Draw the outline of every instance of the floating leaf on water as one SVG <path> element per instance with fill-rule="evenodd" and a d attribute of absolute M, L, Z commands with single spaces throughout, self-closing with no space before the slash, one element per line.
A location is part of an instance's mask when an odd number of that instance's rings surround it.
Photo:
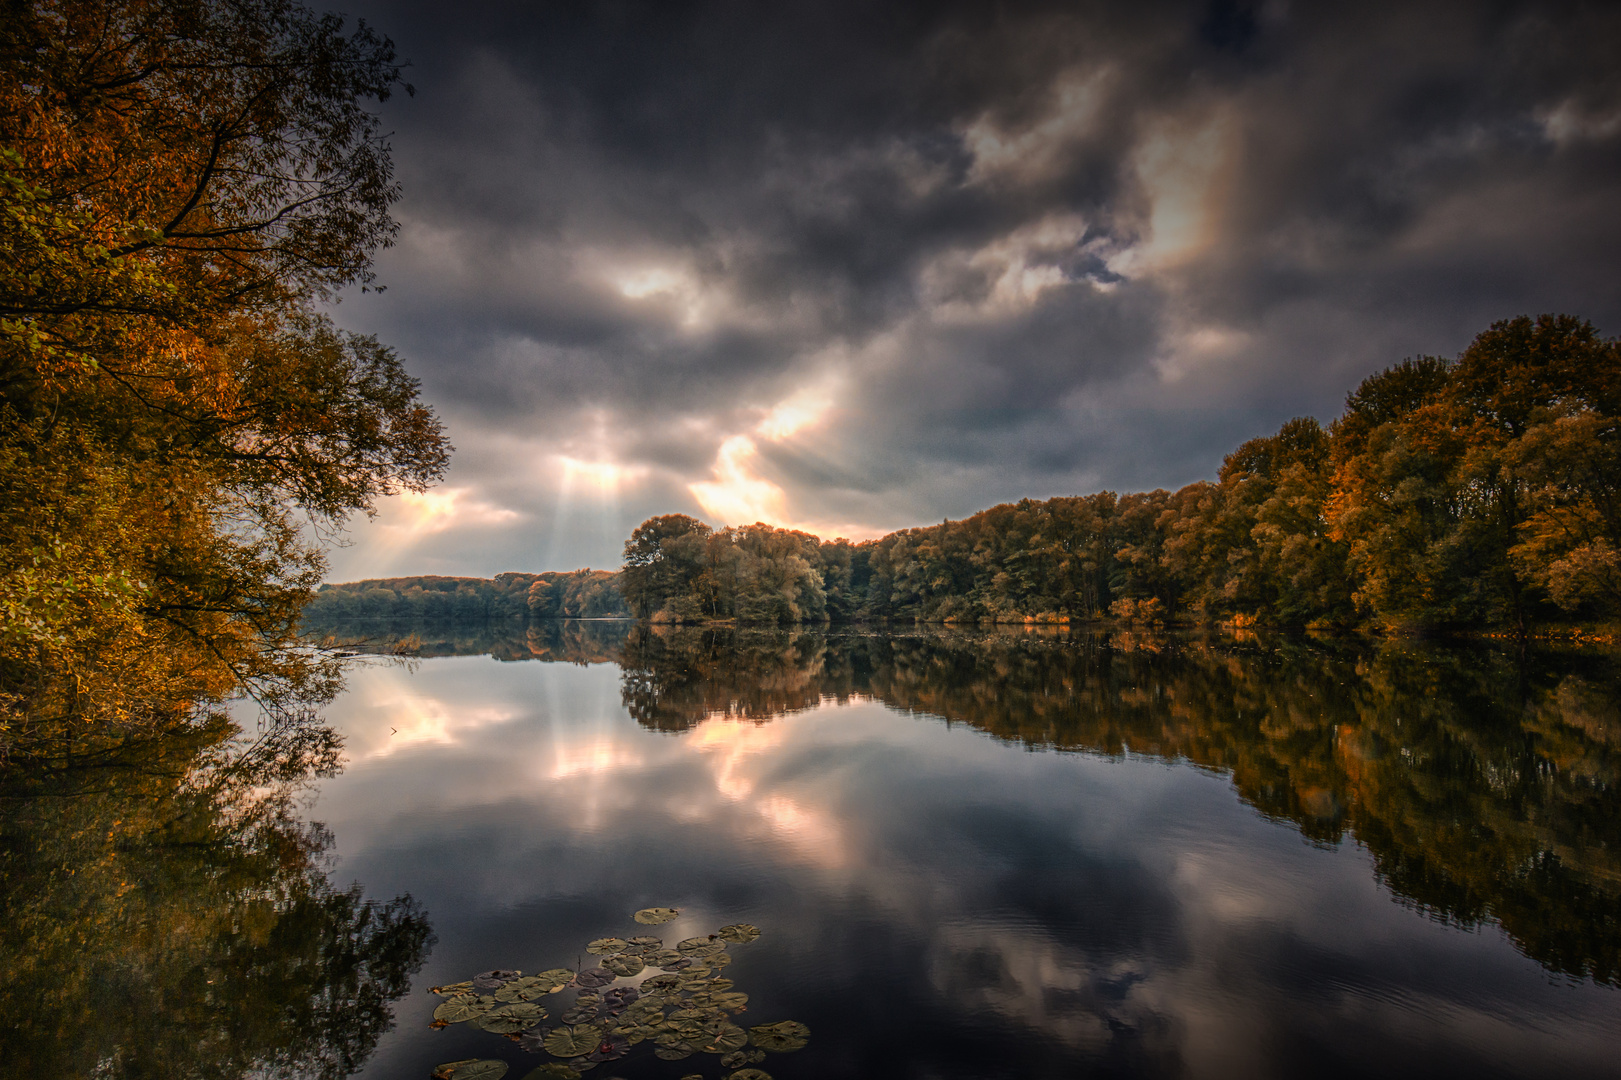
<path fill-rule="evenodd" d="M 603 1033 L 601 1028 L 593 1025 L 560 1026 L 545 1036 L 544 1043 L 546 1050 L 558 1057 L 577 1057 L 590 1053 L 598 1045 Z"/>
<path fill-rule="evenodd" d="M 585 1058 L 578 1058 L 567 1063 L 567 1067 L 576 1074 L 580 1074 L 596 1067 L 598 1063 Z"/>
<path fill-rule="evenodd" d="M 625 1039 L 609 1035 L 587 1056 L 589 1060 L 598 1062 L 616 1060 L 624 1056 L 629 1051 L 629 1043 Z"/>
<path fill-rule="evenodd" d="M 556 989 L 551 981 L 537 976 L 529 976 L 507 982 L 495 994 L 495 1000 L 502 1002 L 530 1001 Z"/>
<path fill-rule="evenodd" d="M 683 979 L 677 974 L 660 974 L 648 978 L 639 985 L 644 992 L 658 990 L 678 986 Z"/>
<path fill-rule="evenodd" d="M 633 918 L 637 923 L 645 925 L 657 925 L 669 922 L 678 917 L 680 913 L 678 909 L 667 907 L 654 907 L 640 910 L 634 913 Z"/>
<path fill-rule="evenodd" d="M 476 975 L 470 980 L 476 989 L 488 991 L 498 989 L 508 981 L 520 977 L 522 973 L 517 970 L 493 969 Z"/>
<path fill-rule="evenodd" d="M 622 1024 L 611 1029 L 611 1034 L 623 1039 L 628 1045 L 636 1045 L 643 1041 L 656 1037 L 659 1029 L 648 1026 L 632 1024 Z"/>
<path fill-rule="evenodd" d="M 654 1052 L 657 1057 L 663 1060 L 679 1060 L 689 1057 L 697 1051 L 688 1043 L 678 1043 L 673 1045 L 656 1047 Z"/>
<path fill-rule="evenodd" d="M 468 1026 L 480 1030 L 488 1031 L 495 1034 L 516 1034 L 525 1030 L 533 1025 L 534 1021 L 485 1014 L 468 1022 Z"/>
<path fill-rule="evenodd" d="M 748 1000 L 748 993 L 730 991 L 716 994 L 711 1000 L 714 1007 L 730 1012 L 738 1012 L 746 1008 Z"/>
<path fill-rule="evenodd" d="M 496 1018 L 521 1022 L 522 1028 L 532 1026 L 547 1018 L 547 1010 L 542 1006 L 529 1002 L 519 1002 L 501 1006 L 490 1011 L 484 1018 L 486 1025 L 491 1018 Z"/>
<path fill-rule="evenodd" d="M 472 995 L 465 995 L 448 999 L 437 1006 L 433 1014 L 433 1019 L 453 1023 L 460 1023 L 482 1015 L 494 1005 L 492 999 L 479 997 Z"/>
<path fill-rule="evenodd" d="M 617 977 L 614 973 L 601 967 L 580 971 L 574 978 L 576 985 L 585 988 L 594 989 L 606 986 L 615 981 Z"/>
<path fill-rule="evenodd" d="M 622 954 L 609 957 L 603 961 L 603 968 L 621 977 L 631 977 L 640 973 L 645 968 L 645 964 L 641 957 L 629 954 Z"/>
<path fill-rule="evenodd" d="M 498 1080 L 509 1070 L 506 1062 L 494 1059 L 468 1059 L 461 1061 L 444 1064 L 435 1069 L 433 1076 L 439 1080 Z"/>
<path fill-rule="evenodd" d="M 626 940 L 616 937 L 609 937 L 596 939 L 588 943 L 585 947 L 586 952 L 595 955 L 611 955 L 621 952 L 629 944 Z"/>
<path fill-rule="evenodd" d="M 810 1033 L 809 1028 L 802 1023 L 794 1021 L 781 1021 L 776 1023 L 757 1026 L 750 1029 L 750 1039 L 760 1049 L 775 1053 L 784 1053 L 799 1050 L 807 1044 Z"/>
<path fill-rule="evenodd" d="M 525 1075 L 521 1080 L 574 1080 L 578 1075 L 565 1064 L 560 1062 L 547 1062 L 537 1067 Z"/>
<path fill-rule="evenodd" d="M 566 1011 L 560 1016 L 564 1024 L 575 1025 L 585 1023 L 597 1017 L 598 1004 L 590 1003 L 577 1004 Z"/>
<path fill-rule="evenodd" d="M 674 947 L 677 952 L 685 955 L 689 955 L 696 950 L 709 947 L 715 943 L 710 937 L 693 937 L 678 942 Z"/>
<path fill-rule="evenodd" d="M 640 995 L 640 990 L 633 986 L 621 986 L 608 991 L 603 996 L 603 1001 L 616 1001 L 628 1004 L 637 1000 Z"/>
<path fill-rule="evenodd" d="M 723 1068 L 734 1069 L 747 1065 L 750 1061 L 746 1051 L 734 1051 L 721 1056 L 719 1063 Z"/>
<path fill-rule="evenodd" d="M 575 978 L 575 972 L 565 968 L 554 968 L 539 973 L 532 977 L 538 985 L 548 985 L 552 987 L 551 993 L 567 986 Z"/>
<path fill-rule="evenodd" d="M 747 1045 L 749 1036 L 742 1028 L 730 1023 L 719 1024 L 709 1031 L 709 1041 L 700 1048 L 702 1052 L 720 1054 L 736 1051 Z"/>
<path fill-rule="evenodd" d="M 646 948 L 657 949 L 662 947 L 662 939 L 655 937 L 643 935 L 644 936 L 635 936 L 628 939 L 629 944 L 642 948 Z"/>
<path fill-rule="evenodd" d="M 704 961 L 704 963 L 715 969 L 723 968 L 729 965 L 733 962 L 733 958 L 729 953 L 721 952 L 719 954 L 707 957 Z"/>
<path fill-rule="evenodd" d="M 771 1075 L 757 1068 L 744 1068 L 728 1074 L 727 1080 L 772 1080 Z"/>
<path fill-rule="evenodd" d="M 744 923 L 738 923 L 721 927 L 717 934 L 721 940 L 736 943 L 749 943 L 757 939 L 760 935 L 760 930 L 755 925 Z"/>
<path fill-rule="evenodd" d="M 709 987 L 712 990 L 717 992 L 729 990 L 734 986 L 733 980 L 725 978 L 716 977 L 711 979 Z"/>
<path fill-rule="evenodd" d="M 713 1013 L 710 1009 L 692 1007 L 688 1006 L 674 1011 L 670 1013 L 668 1019 L 676 1024 L 685 1021 L 694 1021 L 700 1023 L 713 1018 Z"/>
<path fill-rule="evenodd" d="M 689 958 L 675 954 L 662 953 L 653 959 L 657 962 L 650 961 L 651 964 L 667 972 L 680 971 L 692 966 L 694 962 Z"/>
<path fill-rule="evenodd" d="M 441 996 L 452 997 L 470 993 L 474 990 L 471 980 L 430 988 L 430 992 Z"/>

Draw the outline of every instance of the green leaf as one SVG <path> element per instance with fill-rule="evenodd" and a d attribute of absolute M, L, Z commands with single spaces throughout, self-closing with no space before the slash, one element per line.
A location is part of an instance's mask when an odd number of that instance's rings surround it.
<path fill-rule="evenodd" d="M 544 1041 L 545 1049 L 558 1057 L 575 1057 L 582 1056 L 593 1051 L 602 1039 L 602 1029 L 594 1025 L 560 1026 L 547 1034 Z"/>
<path fill-rule="evenodd" d="M 750 1067 L 738 1070 L 729 1074 L 726 1080 L 773 1080 L 770 1075 L 762 1070 Z"/>
<path fill-rule="evenodd" d="M 585 947 L 586 952 L 593 955 L 611 955 L 621 952 L 629 943 L 623 939 L 616 937 L 609 937 L 596 939 L 588 943 Z"/>
<path fill-rule="evenodd" d="M 718 933 L 721 940 L 736 943 L 749 943 L 757 939 L 760 935 L 760 930 L 754 925 L 743 923 L 739 923 L 721 927 Z"/>
<path fill-rule="evenodd" d="M 750 1040 L 761 1049 L 776 1053 L 785 1053 L 799 1050 L 807 1044 L 810 1033 L 809 1028 L 802 1023 L 794 1021 L 782 1021 L 776 1023 L 756 1026 L 750 1029 Z"/>
<path fill-rule="evenodd" d="M 622 954 L 607 957 L 602 964 L 605 969 L 620 977 L 630 977 L 638 974 L 645 968 L 645 963 L 640 957 L 626 954 Z"/>
<path fill-rule="evenodd" d="M 721 1054 L 736 1051 L 747 1045 L 749 1036 L 742 1028 L 730 1023 L 723 1023 L 714 1026 L 708 1031 L 709 1041 L 700 1048 L 703 1052 Z"/>
<path fill-rule="evenodd" d="M 506 1062 L 494 1059 L 470 1059 L 438 1066 L 433 1075 L 440 1080 L 496 1080 L 505 1075 L 509 1067 Z"/>
<path fill-rule="evenodd" d="M 654 907 L 640 910 L 634 913 L 633 918 L 637 923 L 648 925 L 657 925 L 669 922 L 678 917 L 680 913 L 678 909 L 667 907 Z"/>
<path fill-rule="evenodd" d="M 697 1051 L 689 1043 L 679 1042 L 666 1046 L 662 1045 L 655 1048 L 654 1053 L 659 1059 L 671 1061 L 685 1059 Z"/>
<path fill-rule="evenodd" d="M 579 1074 L 565 1064 L 558 1062 L 549 1062 L 539 1066 L 526 1075 L 522 1080 L 576 1080 Z"/>
<path fill-rule="evenodd" d="M 442 1002 L 438 1005 L 433 1014 L 434 1019 L 448 1023 L 458 1023 L 467 1021 L 484 1014 L 494 1005 L 493 999 L 471 995 L 461 995 Z"/>
<path fill-rule="evenodd" d="M 537 983 L 541 983 L 551 986 L 550 992 L 555 992 L 567 986 L 573 979 L 575 974 L 572 970 L 564 968 L 554 968 L 538 973 L 532 977 Z"/>
<path fill-rule="evenodd" d="M 430 988 L 431 993 L 449 997 L 459 996 L 472 993 L 474 988 L 470 980 L 451 984 Z"/>

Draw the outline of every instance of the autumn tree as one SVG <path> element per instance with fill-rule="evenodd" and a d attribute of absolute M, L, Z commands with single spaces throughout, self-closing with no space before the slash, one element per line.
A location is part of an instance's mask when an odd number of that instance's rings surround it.
<path fill-rule="evenodd" d="M 327 531 L 399 487 L 420 489 L 442 473 L 449 446 L 394 353 L 372 339 L 340 332 L 312 306 L 345 286 L 371 282 L 370 255 L 394 234 L 388 208 L 396 197 L 386 142 L 370 107 L 404 86 L 388 39 L 282 0 L 21 0 L 0 24 L 0 489 L 1 741 L 95 731 L 186 714 L 189 702 L 246 688 L 273 707 L 291 693 L 331 687 L 331 669 L 294 643 L 294 622 L 324 566 L 305 522 Z"/>

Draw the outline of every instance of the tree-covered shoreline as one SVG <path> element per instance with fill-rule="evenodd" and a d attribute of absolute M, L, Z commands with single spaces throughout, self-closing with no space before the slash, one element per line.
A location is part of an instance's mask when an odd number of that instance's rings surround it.
<path fill-rule="evenodd" d="M 1584 320 L 1548 315 L 1497 322 L 1453 361 L 1430 357 L 1409 360 L 1368 378 L 1348 396 L 1344 413 L 1327 427 L 1310 417 L 1289 420 L 1275 435 L 1248 440 L 1224 460 L 1217 478 L 1166 491 L 1029 499 L 859 543 L 759 524 L 718 530 L 682 513 L 653 517 L 632 532 L 621 571 L 501 575 L 495 579 L 394 579 L 323 587 L 306 619 L 634 616 L 665 624 L 865 622 L 1062 623 L 1106 619 L 1140 624 L 1217 622 L 1341 631 L 1480 633 L 1608 632 L 1621 603 L 1621 352 Z"/>
<path fill-rule="evenodd" d="M 1602 624 L 1621 611 L 1621 348 L 1581 319 L 1547 315 L 1495 323 L 1454 361 L 1428 357 L 1406 361 L 1369 378 L 1348 396 L 1344 413 L 1326 428 L 1310 416 L 1288 421 L 1275 435 L 1249 440 L 1225 458 L 1217 478 L 1168 491 L 1025 500 L 859 544 L 761 525 L 715 530 L 684 514 L 650 518 L 628 540 L 619 586 L 636 615 L 661 622 L 874 620 L 1053 623 L 1108 618 L 1132 622 L 1222 622 L 1342 630 L 1529 633 L 1561 626 Z"/>

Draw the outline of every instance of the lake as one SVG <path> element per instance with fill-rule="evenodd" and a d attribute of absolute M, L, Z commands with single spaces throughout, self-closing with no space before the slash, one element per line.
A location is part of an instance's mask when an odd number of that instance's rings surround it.
<path fill-rule="evenodd" d="M 343 738 L 341 770 L 302 789 L 292 815 L 324 837 L 320 866 L 339 896 L 354 881 L 378 901 L 408 894 L 433 934 L 413 973 L 391 975 L 392 1013 L 345 1061 L 366 1078 L 427 1077 L 441 1062 L 499 1058 L 514 1080 L 559 1057 L 538 1042 L 563 1017 L 598 1034 L 657 1012 L 660 993 L 721 1041 L 718 1052 L 683 1056 L 660 1018 L 586 1077 L 720 1077 L 747 1066 L 777 1077 L 970 1077 L 1621 1076 L 1621 664 L 1604 650 L 1220 636 L 965 629 L 672 630 L 588 622 L 421 631 L 414 660 L 362 659 L 325 718 Z M 518 1027 L 432 1026 L 442 987 L 491 971 L 601 970 L 605 984 L 553 991 L 492 976 L 481 1000 L 530 1001 L 548 1014 L 525 1044 Z M 745 1063 L 719 1033 L 788 1021 L 809 1026 L 803 1047 Z M 668 922 L 634 922 L 635 911 L 672 908 Z"/>

